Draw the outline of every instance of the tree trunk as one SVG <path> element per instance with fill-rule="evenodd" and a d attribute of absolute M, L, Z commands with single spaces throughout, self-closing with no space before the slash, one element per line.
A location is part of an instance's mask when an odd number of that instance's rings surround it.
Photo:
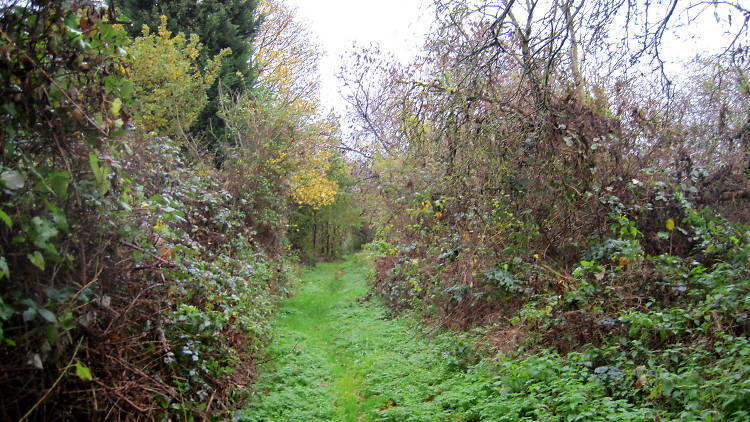
<path fill-rule="evenodd" d="M 583 104 L 585 100 L 585 96 L 584 85 L 581 74 L 577 43 L 573 19 L 570 9 L 571 0 L 564 0 L 562 7 L 566 21 L 568 34 L 570 38 L 570 48 L 569 52 L 571 73 L 573 77 L 574 89 L 573 94 L 575 99 L 579 104 Z"/>
<path fill-rule="evenodd" d="M 312 236 L 313 236 L 312 240 L 313 246 L 312 248 L 313 252 L 313 259 L 314 261 L 317 257 L 317 212 L 313 210 L 313 221 Z"/>

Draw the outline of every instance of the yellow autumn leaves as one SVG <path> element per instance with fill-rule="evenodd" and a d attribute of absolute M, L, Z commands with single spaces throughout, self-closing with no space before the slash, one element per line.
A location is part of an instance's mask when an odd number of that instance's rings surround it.
<path fill-rule="evenodd" d="M 264 22 L 255 42 L 254 65 L 259 69 L 258 88 L 261 95 L 236 93 L 236 121 L 229 125 L 236 129 L 243 128 L 256 135 L 254 143 L 245 145 L 243 140 L 235 140 L 237 147 L 252 149 L 267 142 L 266 154 L 255 154 L 266 166 L 279 174 L 284 174 L 290 186 L 290 195 L 295 202 L 318 209 L 334 202 L 338 186 L 328 175 L 338 141 L 338 126 L 334 119 L 324 119 L 318 113 L 318 80 L 317 71 L 318 49 L 309 40 L 306 28 L 294 20 L 293 12 L 277 0 L 263 0 L 259 8 L 264 17 Z M 177 139 L 183 138 L 208 101 L 206 93 L 218 76 L 223 59 L 232 52 L 228 49 L 223 50 L 202 68 L 197 64 L 202 47 L 197 35 L 172 34 L 167 28 L 167 18 L 162 16 L 160 25 L 156 33 L 144 25 L 142 36 L 134 40 L 129 49 L 132 59 L 131 80 L 135 86 L 134 95 L 141 107 L 135 124 L 148 133 L 152 131 Z M 277 127 L 287 127 L 280 137 L 248 127 L 255 125 L 270 127 L 267 119 L 255 109 L 269 97 L 274 104 L 270 105 L 285 122 Z"/>
<path fill-rule="evenodd" d="M 309 205 L 316 209 L 330 205 L 334 202 L 338 188 L 338 184 L 328 176 L 333 156 L 333 152 L 338 142 L 338 126 L 335 120 L 319 120 L 310 122 L 299 145 L 301 153 L 300 159 L 296 164 L 291 176 L 291 191 L 292 197 L 299 205 Z"/>
<path fill-rule="evenodd" d="M 292 176 L 292 197 L 301 205 L 310 205 L 317 209 L 332 204 L 335 199 L 336 192 L 338 188 L 337 183 L 327 178 L 326 171 L 329 166 L 327 163 L 320 165 L 306 163 L 303 167 L 294 172 Z"/>
<path fill-rule="evenodd" d="M 206 92 L 218 75 L 223 58 L 231 54 L 231 49 L 224 49 L 215 57 L 209 60 L 206 67 L 201 71 L 196 63 L 202 47 L 197 35 L 193 34 L 187 39 L 184 34 L 180 33 L 173 37 L 166 27 L 167 20 L 166 16 L 161 16 L 161 23 L 156 34 L 151 33 L 151 29 L 144 25 L 143 36 L 135 39 L 130 47 L 130 52 L 133 60 L 132 65 L 131 79 L 135 87 L 134 94 L 141 104 L 140 117 L 136 123 L 146 131 L 155 131 L 177 139 L 184 136 L 207 102 Z"/>
<path fill-rule="evenodd" d="M 294 17 L 295 10 L 288 7 L 280 0 L 261 0 L 258 5 L 258 15 L 262 16 L 263 22 L 255 38 L 253 60 L 259 71 L 258 81 L 261 86 L 273 93 L 275 97 L 285 105 L 301 112 L 316 113 L 318 106 L 319 79 L 317 71 L 317 63 L 320 57 L 321 48 L 312 42 L 308 28 Z"/>
<path fill-rule="evenodd" d="M 332 204 L 335 199 L 338 185 L 330 176 L 332 165 L 338 154 L 336 148 L 339 141 L 339 131 L 337 122 L 332 119 L 323 119 L 293 110 L 276 99 L 260 96 L 241 95 L 232 102 L 225 104 L 220 114 L 227 124 L 227 130 L 233 134 L 235 146 L 242 157 L 237 164 L 259 169 L 260 173 L 273 175 L 272 179 L 281 181 L 292 200 L 301 205 L 309 205 L 317 209 Z M 248 172 L 248 177 L 254 177 L 258 172 Z"/>
<path fill-rule="evenodd" d="M 294 18 L 294 11 L 279 0 L 260 0 L 257 11 L 263 18 L 263 23 L 255 39 L 253 60 L 259 71 L 258 81 L 261 88 L 266 90 L 281 105 L 297 116 L 296 133 L 296 142 L 290 154 L 284 157 L 293 167 L 290 177 L 291 196 L 299 205 L 309 205 L 316 209 L 333 204 L 339 186 L 328 174 L 338 139 L 338 127 L 334 120 L 320 118 L 318 111 L 318 85 L 317 62 L 320 56 L 320 48 L 312 43 L 307 27 Z"/>

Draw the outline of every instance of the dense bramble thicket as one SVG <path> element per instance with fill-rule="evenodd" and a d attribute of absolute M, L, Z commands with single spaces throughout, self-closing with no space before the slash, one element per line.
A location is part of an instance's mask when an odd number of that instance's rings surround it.
<path fill-rule="evenodd" d="M 635 76 L 653 63 L 659 76 L 661 34 L 649 31 L 670 26 L 669 16 L 634 2 L 588 4 L 565 1 L 526 8 L 537 2 L 440 1 L 435 32 L 426 44 L 424 60 L 403 68 L 367 50 L 358 54 L 342 77 L 351 91 L 350 102 L 373 159 L 367 170 L 378 180 L 368 189 L 381 251 L 373 287 L 395 311 L 410 309 L 437 325 L 461 329 L 480 327 L 486 340 L 508 355 L 542 355 L 523 371 L 536 380 L 557 364 L 568 368 L 584 381 L 594 374 L 609 398 L 626 401 L 661 418 L 745 420 L 750 402 L 749 320 L 750 184 L 750 49 L 745 42 L 747 19 L 733 42 L 718 55 L 696 59 L 679 80 Z M 617 42 L 608 28 L 626 21 L 639 43 Z M 736 2 L 708 7 L 744 18 L 750 13 Z M 538 384 L 506 380 L 519 395 L 537 393 Z M 548 403 L 551 414 L 561 414 L 563 404 Z M 519 409 L 518 418 L 532 417 Z"/>
<path fill-rule="evenodd" d="M 339 184 L 328 176 L 333 165 L 345 177 L 345 167 L 336 152 L 327 151 L 338 135 L 310 110 L 304 114 L 290 107 L 271 93 L 225 91 L 216 119 L 222 119 L 232 141 L 220 145 L 224 166 L 215 168 L 216 156 L 202 151 L 188 130 L 206 105 L 208 92 L 230 50 L 203 57 L 199 38 L 166 31 L 167 18 L 137 39 L 128 38 L 115 11 L 88 4 L 53 1 L 5 3 L 0 11 L 0 103 L 0 188 L 0 390 L 0 420 L 202 419 L 227 417 L 248 392 L 256 358 L 268 338 L 268 321 L 277 297 L 285 294 L 296 264 L 296 247 L 314 261 L 320 255 L 286 239 L 290 209 L 308 207 L 323 212 L 338 199 Z"/>

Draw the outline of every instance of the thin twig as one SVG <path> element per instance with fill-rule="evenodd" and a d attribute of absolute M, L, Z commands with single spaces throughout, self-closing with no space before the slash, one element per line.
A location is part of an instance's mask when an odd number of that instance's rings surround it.
<path fill-rule="evenodd" d="M 84 337 L 81 337 L 76 347 L 72 356 L 67 364 L 53 384 L 47 391 L 19 420 L 19 422 L 25 421 L 49 396 L 56 387 L 72 365 L 73 362 L 78 352 L 83 341 Z"/>
<path fill-rule="evenodd" d="M 429 335 L 448 321 L 448 319 L 452 316 L 460 309 L 460 305 L 459 305 L 452 311 L 445 316 L 440 323 L 439 323 L 432 328 L 426 333 L 423 335 L 427 336 Z"/>
<path fill-rule="evenodd" d="M 121 393 L 118 390 L 108 386 L 102 382 L 98 380 L 93 380 L 98 384 L 110 392 L 129 405 L 134 409 L 144 414 L 148 410 L 142 408 L 129 399 Z"/>
<path fill-rule="evenodd" d="M 299 339 L 291 349 L 287 352 L 283 354 L 272 357 L 271 357 L 260 362 L 260 364 L 264 364 L 274 360 L 280 357 L 288 355 L 292 353 L 295 349 L 299 343 Z"/>
<path fill-rule="evenodd" d="M 72 99 L 67 91 L 63 88 L 40 66 L 24 51 L 22 51 L 10 37 L 0 27 L 0 33 L 5 38 L 8 43 L 19 50 L 25 59 L 26 59 L 50 81 L 55 87 L 59 89 L 72 105 L 81 113 L 83 117 L 101 133 L 107 137 L 107 132 L 101 127 L 83 110 L 81 106 Z"/>
<path fill-rule="evenodd" d="M 157 255 L 145 250 L 142 248 L 130 242 L 122 241 L 121 244 L 128 247 L 148 254 L 166 267 L 169 268 L 175 267 L 174 263 L 164 259 Z M 143 268 L 141 267 L 136 267 L 136 269 Z"/>

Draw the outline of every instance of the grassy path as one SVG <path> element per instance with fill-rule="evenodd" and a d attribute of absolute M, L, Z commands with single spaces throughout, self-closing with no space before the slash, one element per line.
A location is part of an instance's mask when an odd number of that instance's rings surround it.
<path fill-rule="evenodd" d="M 591 371 L 591 363 L 581 354 L 565 359 L 553 353 L 542 353 L 521 359 L 502 358 L 492 361 L 479 361 L 470 342 L 447 333 L 428 339 L 406 318 L 387 318 L 385 308 L 375 299 L 360 304 L 357 299 L 367 293 L 365 277 L 368 266 L 353 256 L 344 262 L 322 264 L 306 272 L 298 293 L 281 307 L 275 326 L 276 332 L 269 356 L 255 387 L 258 391 L 247 407 L 237 415 L 237 420 L 276 422 L 299 421 L 388 421 L 396 422 L 477 421 L 509 422 L 528 421 L 647 421 L 655 419 L 652 409 L 634 407 L 626 400 L 610 398 L 606 388 Z"/>
<path fill-rule="evenodd" d="M 276 338 L 269 355 L 270 361 L 262 368 L 255 398 L 241 416 L 243 421 L 348 421 L 403 420 L 395 414 L 400 401 L 430 401 L 429 385 L 439 381 L 440 365 L 435 352 L 430 350 L 427 342 L 417 339 L 418 333 L 403 319 L 387 319 L 381 305 L 375 301 L 360 303 L 356 299 L 367 293 L 365 275 L 367 266 L 354 257 L 344 262 L 321 264 L 305 273 L 299 292 L 282 306 L 276 325 Z M 421 388 L 412 388 L 417 382 Z"/>

